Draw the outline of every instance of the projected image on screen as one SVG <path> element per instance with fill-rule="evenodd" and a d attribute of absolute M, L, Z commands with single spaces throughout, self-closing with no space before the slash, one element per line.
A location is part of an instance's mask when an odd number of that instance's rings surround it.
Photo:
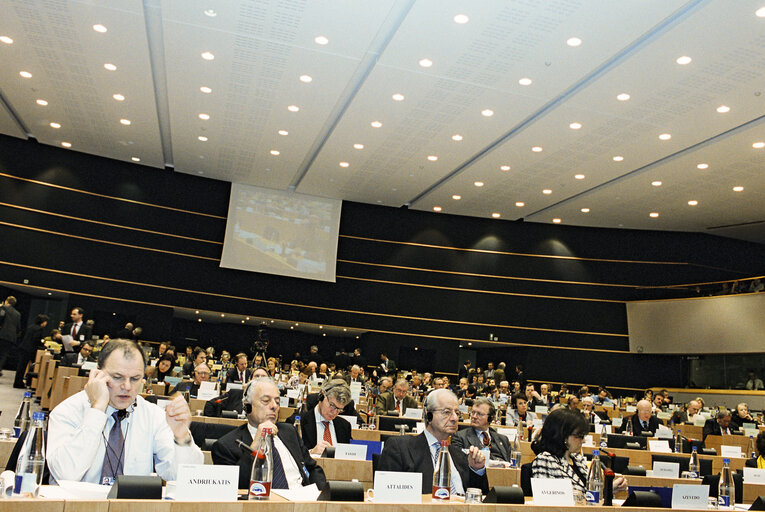
<path fill-rule="evenodd" d="M 285 192 L 238 184 L 232 184 L 225 239 L 220 266 L 229 268 L 335 282 L 337 243 L 341 206 L 341 201 Z"/>

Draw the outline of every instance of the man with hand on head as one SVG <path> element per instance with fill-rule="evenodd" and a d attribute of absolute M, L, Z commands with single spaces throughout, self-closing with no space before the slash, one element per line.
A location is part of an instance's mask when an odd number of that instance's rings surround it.
<path fill-rule="evenodd" d="M 249 488 L 251 471 L 253 460 L 252 452 L 255 447 L 255 440 L 261 437 L 263 428 L 270 428 L 273 435 L 273 452 L 274 466 L 272 484 L 272 489 L 293 489 L 315 483 L 320 490 L 326 482 L 323 470 L 311 457 L 294 427 L 287 423 L 277 423 L 279 408 L 279 391 L 275 383 L 268 377 L 254 379 L 244 388 L 243 399 L 244 408 L 248 422 L 220 438 L 213 446 L 211 454 L 214 464 L 239 466 L 239 488 Z"/>
<path fill-rule="evenodd" d="M 132 340 L 117 339 L 107 344 L 99 354 L 98 369 L 92 370 L 84 390 L 70 397 L 57 406 L 50 414 L 47 443 L 47 459 L 52 481 L 69 480 L 109 484 L 119 475 L 148 475 L 155 472 L 165 480 L 175 480 L 178 464 L 202 464 L 204 459 L 202 452 L 194 443 L 190 432 L 191 415 L 188 405 L 181 396 L 175 396 L 164 410 L 138 396 L 143 379 L 145 364 L 144 354 Z"/>
<path fill-rule="evenodd" d="M 432 487 L 434 469 L 440 448 L 440 442 L 448 439 L 457 432 L 459 415 L 458 400 L 454 393 L 444 388 L 430 391 L 424 403 L 424 420 L 426 426 L 424 432 L 416 436 L 392 436 L 386 441 L 379 461 L 378 470 L 421 473 L 422 477 L 422 493 L 429 493 Z M 471 446 L 466 450 L 450 445 L 449 452 L 451 462 L 452 494 L 464 494 L 464 490 L 469 487 L 481 488 L 483 492 L 488 492 L 488 486 L 484 456 L 476 446 Z"/>

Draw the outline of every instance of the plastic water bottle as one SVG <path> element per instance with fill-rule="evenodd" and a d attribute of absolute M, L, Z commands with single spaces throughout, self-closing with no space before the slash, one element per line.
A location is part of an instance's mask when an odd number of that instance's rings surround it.
<path fill-rule="evenodd" d="M 302 439 L 301 419 L 301 415 L 296 415 L 294 419 L 293 425 L 297 432 L 298 438 Z"/>
<path fill-rule="evenodd" d="M 755 446 L 754 437 L 750 435 L 747 447 L 747 455 L 751 458 L 755 459 L 757 458 L 757 454 L 755 448 Z"/>
<path fill-rule="evenodd" d="M 604 474 L 600 461 L 600 450 L 593 450 L 592 455 L 592 460 L 588 476 L 587 486 L 585 498 L 587 505 L 596 506 L 602 504 L 603 499 L 602 490 L 603 492 Z"/>
<path fill-rule="evenodd" d="M 700 478 L 700 464 L 697 451 L 697 447 L 693 445 L 691 455 L 689 461 L 689 473 L 692 478 Z"/>
<path fill-rule="evenodd" d="M 32 392 L 25 392 L 14 421 L 14 432 L 13 434 L 15 438 L 19 437 L 21 433 L 29 429 L 30 423 L 30 418 L 31 400 Z"/>
<path fill-rule="evenodd" d="M 271 486 L 273 475 L 272 433 L 270 428 L 263 428 L 261 435 L 255 449 L 252 453 L 254 459 L 251 472 L 250 483 L 248 495 L 248 500 L 268 500 L 270 497 Z"/>
<path fill-rule="evenodd" d="M 632 435 L 632 418 L 630 417 L 631 418 L 626 418 L 626 424 L 625 429 L 624 431 L 626 435 Z"/>
<path fill-rule="evenodd" d="M 602 450 L 606 450 L 608 445 L 608 436 L 607 429 L 605 424 L 604 423 L 601 427 L 600 443 L 600 447 Z"/>
<path fill-rule="evenodd" d="M 681 433 L 681 430 L 678 429 L 675 437 L 674 450 L 675 453 L 681 453 L 682 451 L 683 437 Z"/>
<path fill-rule="evenodd" d="M 733 509 L 735 501 L 735 485 L 732 477 L 729 458 L 724 458 L 722 470 L 719 481 L 718 490 L 718 509 Z"/>
<path fill-rule="evenodd" d="M 432 500 L 449 500 L 451 493 L 451 467 L 449 457 L 449 439 L 440 441 L 440 449 L 433 478 L 432 495 Z"/>
<path fill-rule="evenodd" d="M 28 432 L 18 458 L 17 463 L 13 495 L 17 497 L 36 497 L 42 482 L 45 463 L 45 414 L 41 412 L 34 412 L 33 417 L 33 423 Z"/>

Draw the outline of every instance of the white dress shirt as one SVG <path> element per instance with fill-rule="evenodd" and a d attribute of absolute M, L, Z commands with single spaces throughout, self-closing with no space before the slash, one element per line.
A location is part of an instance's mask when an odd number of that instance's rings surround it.
<path fill-rule="evenodd" d="M 302 476 L 295 460 L 289 450 L 277 435 L 272 435 L 273 445 L 278 452 L 282 463 L 289 490 L 302 487 Z M 259 436 L 257 428 L 248 423 L 248 429 L 253 440 Z"/>
<path fill-rule="evenodd" d="M 110 405 L 105 412 L 90 407 L 86 391 L 81 391 L 62 402 L 51 412 L 48 429 L 46 458 L 51 474 L 51 483 L 61 480 L 69 480 L 100 483 L 106 443 L 115 420 L 111 414 L 116 410 Z M 138 396 L 129 416 L 122 421 L 122 428 L 125 441 L 124 450 L 124 475 L 149 475 L 154 471 L 165 480 L 175 480 L 178 464 L 204 464 L 203 452 L 193 442 L 187 446 L 177 445 L 162 409 Z"/>
<path fill-rule="evenodd" d="M 317 405 L 314 410 L 315 417 L 316 421 L 317 443 L 324 439 L 324 433 L 325 427 L 322 421 L 329 421 L 329 427 L 331 435 L 332 442 L 332 446 L 335 446 L 337 443 L 337 437 L 336 435 L 333 421 L 327 420 L 320 414 L 319 410 L 319 406 Z"/>

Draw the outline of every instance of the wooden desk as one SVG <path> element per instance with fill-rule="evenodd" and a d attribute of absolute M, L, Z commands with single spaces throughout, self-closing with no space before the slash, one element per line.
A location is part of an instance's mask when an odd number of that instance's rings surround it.
<path fill-rule="evenodd" d="M 759 496 L 765 495 L 765 484 L 744 483 L 743 488 L 743 503 L 751 503 L 755 501 Z"/>
<path fill-rule="evenodd" d="M 315 459 L 317 464 L 323 468 L 327 480 L 351 481 L 355 479 L 363 483 L 366 489 L 372 486 L 373 480 L 372 461 L 349 460 L 329 458 L 319 458 Z"/>
<path fill-rule="evenodd" d="M 748 446 L 749 437 L 738 435 L 708 435 L 704 442 L 704 446 L 707 448 L 713 448 L 717 450 L 718 455 L 721 454 L 721 445 L 732 446 L 740 446 L 742 453 L 746 455 L 747 446 Z"/>
<path fill-rule="evenodd" d="M 68 396 L 65 393 L 65 379 L 69 377 L 76 377 L 80 368 L 56 366 L 53 380 L 51 396 L 47 406 L 51 410 L 53 409 Z"/>
<path fill-rule="evenodd" d="M 278 416 L 278 420 L 279 422 L 283 422 L 285 421 L 295 412 L 296 408 L 292 407 L 280 407 Z"/>
<path fill-rule="evenodd" d="M 380 441 L 380 431 L 376 430 L 358 429 L 352 429 L 351 438 L 355 440 Z"/>
<path fill-rule="evenodd" d="M 8 440 L 0 440 L 0 469 L 4 470 L 7 465 L 10 455 L 16 443 L 17 439 L 13 438 Z"/>
<path fill-rule="evenodd" d="M 520 469 L 510 468 L 487 468 L 487 477 L 490 488 L 496 486 L 507 486 L 520 485 Z"/>
<path fill-rule="evenodd" d="M 689 425 L 684 424 L 678 426 L 683 436 L 692 439 L 701 440 L 703 437 L 703 426 Z"/>
<path fill-rule="evenodd" d="M 628 487 L 671 487 L 677 484 L 681 484 L 685 485 L 694 484 L 701 485 L 702 481 L 701 478 L 693 479 L 670 478 L 629 475 L 627 477 Z M 628 491 L 624 491 L 615 494 L 615 498 L 622 499 L 626 499 L 629 495 Z"/>

